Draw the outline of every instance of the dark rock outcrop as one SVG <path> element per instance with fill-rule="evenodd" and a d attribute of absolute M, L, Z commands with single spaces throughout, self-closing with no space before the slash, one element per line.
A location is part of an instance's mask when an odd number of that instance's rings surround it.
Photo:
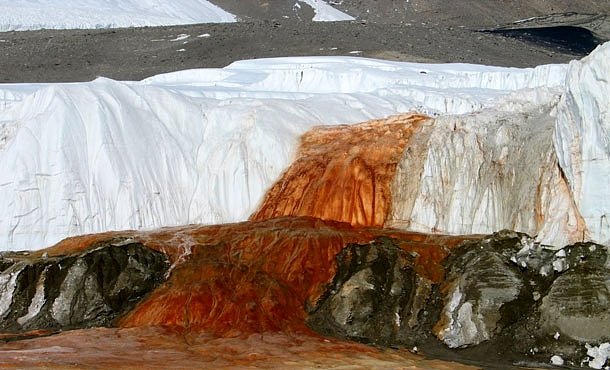
<path fill-rule="evenodd" d="M 523 235 L 513 233 L 508 235 L 498 235 L 487 238 L 480 242 L 468 243 L 457 249 L 446 263 L 448 273 L 446 280 L 441 287 L 444 304 L 439 322 L 434 327 L 435 335 L 450 348 L 455 348 L 475 345 L 488 340 L 501 330 L 504 324 L 511 319 L 507 315 L 517 315 L 524 308 L 510 303 L 531 295 L 520 271 L 503 255 L 520 249 Z"/>
<path fill-rule="evenodd" d="M 165 255 L 147 248 L 141 244 L 128 239 L 114 239 L 105 242 L 97 243 L 81 253 L 57 257 L 46 257 L 34 258 L 22 253 L 4 253 L 0 258 L 0 266 L 4 267 L 0 275 L 0 330 L 7 332 L 17 332 L 44 329 L 50 330 L 69 329 L 98 326 L 110 326 L 115 318 L 131 309 L 144 296 L 164 280 L 169 265 Z"/>
<path fill-rule="evenodd" d="M 603 346 L 610 341 L 610 264 L 608 247 L 592 243 L 578 243 L 560 249 L 548 250 L 541 252 L 532 247 L 528 253 L 533 259 L 546 262 L 536 265 L 543 267 L 530 269 L 536 274 L 530 277 L 537 283 L 535 294 L 536 302 L 525 319 L 515 325 L 514 332 L 509 334 L 522 339 L 515 346 L 516 351 L 528 354 L 535 358 L 543 359 L 551 354 L 560 356 L 568 366 L 584 366 L 591 360 L 602 366 L 606 359 L 591 354 L 590 349 L 597 346 Z M 527 272 L 532 266 L 529 264 L 525 268 Z"/>
<path fill-rule="evenodd" d="M 610 334 L 610 312 L 608 308 L 608 289 L 607 284 L 609 277 L 608 273 L 600 274 L 591 269 L 579 267 L 564 274 L 554 282 L 548 294 L 542 301 L 541 310 L 542 320 L 548 331 L 559 330 L 575 339 L 583 341 L 595 341 L 608 338 Z"/>
<path fill-rule="evenodd" d="M 552 356 L 571 366 L 581 366 L 588 363 L 587 349 L 592 346 L 603 345 L 610 340 L 610 263 L 608 247 L 592 243 L 579 243 L 561 248 L 541 245 L 525 234 L 503 231 L 476 242 L 465 243 L 446 261 L 447 277 L 440 290 L 445 304 L 439 322 L 435 327 L 435 334 L 449 347 L 475 346 L 487 340 L 486 348 L 506 351 L 514 357 L 525 356 L 526 361 L 547 362 Z M 606 361 L 595 358 L 598 363 Z"/>
<path fill-rule="evenodd" d="M 457 354 L 450 349 L 460 348 L 459 354 L 463 359 L 488 357 L 488 361 L 517 363 L 534 366 L 551 361 L 572 366 L 604 366 L 610 333 L 610 254 L 607 247 L 591 243 L 581 243 L 561 248 L 542 245 L 526 234 L 505 230 L 478 240 L 467 241 L 455 249 L 444 261 L 445 277 L 440 283 L 428 280 L 416 272 L 416 256 L 400 248 L 400 241 L 384 237 L 367 244 L 351 244 L 337 255 L 337 272 L 332 283 L 315 308 L 311 310 L 308 323 L 311 328 L 323 334 L 386 346 L 417 346 L 441 356 L 453 357 Z"/>
<path fill-rule="evenodd" d="M 541 326 L 543 333 L 550 334 L 559 333 L 572 339 L 582 342 L 597 343 L 610 340 L 610 270 L 605 266 L 607 258 L 607 247 L 589 243 L 583 243 L 574 246 L 565 248 L 565 262 L 568 266 L 567 271 L 555 279 L 545 297 L 541 300 L 540 311 Z"/>
<path fill-rule="evenodd" d="M 339 253 L 337 257 L 338 271 L 328 293 L 320 302 L 318 306 L 309 316 L 308 323 L 315 330 L 324 334 L 384 345 L 404 344 L 408 345 L 417 342 L 416 338 L 422 335 L 422 327 L 419 315 L 425 315 L 424 308 L 431 292 L 432 282 L 413 271 L 414 256 L 402 250 L 390 238 L 382 237 L 366 245 L 351 244 Z"/>

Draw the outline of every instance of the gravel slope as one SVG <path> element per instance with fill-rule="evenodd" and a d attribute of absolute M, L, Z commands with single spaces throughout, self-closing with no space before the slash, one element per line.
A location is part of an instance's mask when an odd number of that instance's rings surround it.
<path fill-rule="evenodd" d="M 442 0 L 343 0 L 338 2 L 337 8 L 358 18 L 385 23 L 392 22 L 407 22 L 415 23 L 422 22 L 450 26 L 464 26 L 474 28 L 489 27 L 531 17 L 557 13 L 573 12 L 582 13 L 601 13 L 610 14 L 610 1 L 606 0 L 467 0 L 456 0 L 452 1 Z M 220 7 L 225 0 L 214 0 Z"/>
<path fill-rule="evenodd" d="M 550 63 L 563 63 L 581 56 L 567 52 L 528 43 L 499 35 L 481 33 L 467 27 L 439 26 L 428 24 L 394 24 L 350 22 L 302 22 L 291 19 L 281 19 L 273 21 L 264 20 L 225 24 L 208 24 L 185 26 L 138 28 L 106 30 L 49 30 L 0 33 L 0 82 L 42 82 L 85 81 L 101 76 L 123 80 L 137 80 L 160 73 L 192 68 L 225 66 L 235 60 L 282 56 L 319 55 L 349 55 L 423 62 L 462 62 L 521 67 Z M 176 40 L 180 34 L 187 34 L 191 37 Z"/>

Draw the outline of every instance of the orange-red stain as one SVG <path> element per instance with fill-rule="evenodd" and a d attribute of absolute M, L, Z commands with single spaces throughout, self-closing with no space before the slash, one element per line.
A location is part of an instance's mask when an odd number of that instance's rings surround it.
<path fill-rule="evenodd" d="M 305 332 L 306 306 L 315 305 L 336 273 L 336 255 L 350 243 L 366 244 L 379 236 L 388 236 L 397 240 L 397 244 L 415 257 L 414 270 L 436 283 L 442 280 L 444 274 L 441 263 L 453 247 L 469 237 L 433 235 L 382 228 L 390 207 L 390 187 L 397 164 L 413 132 L 427 117 L 419 115 L 403 115 L 357 125 L 315 129 L 303 137 L 298 159 L 268 193 L 260 209 L 249 222 L 208 226 L 195 225 L 162 229 L 150 232 L 131 231 L 99 234 L 66 239 L 53 248 L 38 252 L 53 255 L 73 253 L 86 248 L 97 242 L 119 236 L 131 238 L 167 255 L 171 264 L 168 280 L 152 292 L 118 323 L 122 327 L 160 325 L 190 332 L 212 332 L 226 336 L 273 331 Z"/>
<path fill-rule="evenodd" d="M 303 135 L 296 160 L 287 170 L 282 177 L 267 193 L 261 207 L 250 219 L 259 220 L 283 216 L 312 216 L 327 220 L 345 221 L 355 226 L 383 226 L 391 205 L 391 184 L 394 178 L 396 167 L 413 133 L 428 117 L 417 114 L 404 114 L 380 120 L 375 120 L 356 125 L 328 126 L 316 128 Z"/>
<path fill-rule="evenodd" d="M 155 250 L 165 252 L 173 265 L 167 281 L 151 293 L 118 323 L 123 327 L 158 325 L 194 332 L 205 331 L 227 336 L 272 331 L 305 332 L 306 305 L 315 305 L 336 273 L 336 254 L 350 243 L 366 244 L 379 236 L 393 237 L 401 248 L 415 256 L 414 270 L 437 283 L 443 278 L 442 260 L 450 253 L 450 249 L 467 239 L 475 239 L 479 236 L 443 236 L 372 227 L 354 227 L 347 223 L 323 220 L 311 217 L 282 217 L 268 220 L 209 226 L 195 225 L 161 229 L 149 232 L 128 231 L 88 235 L 66 239 L 54 247 L 36 253 L 53 255 L 68 254 L 85 249 L 98 242 L 116 237 L 132 238 Z"/>

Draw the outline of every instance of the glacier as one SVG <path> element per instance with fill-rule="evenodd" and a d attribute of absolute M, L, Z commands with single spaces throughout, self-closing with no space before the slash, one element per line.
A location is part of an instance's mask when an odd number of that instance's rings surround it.
<path fill-rule="evenodd" d="M 486 234 L 504 228 L 536 235 L 541 243 L 560 246 L 582 240 L 586 228 L 559 167 L 552 140 L 555 122 L 552 111 L 560 96 L 549 93 L 546 104 L 527 104 L 508 110 L 497 107 L 461 115 L 439 116 L 432 125 L 423 126 L 404 155 L 393 185 L 393 210 L 386 225 L 424 232 L 445 232 L 453 234 Z"/>
<path fill-rule="evenodd" d="M 596 241 L 607 244 L 610 240 L 610 157 L 610 44 L 606 43 L 593 53 L 579 61 L 572 61 L 569 65 L 565 91 L 557 108 L 556 128 L 554 138 L 555 147 L 560 164 L 567 178 L 576 203 L 586 221 L 591 238 Z"/>
<path fill-rule="evenodd" d="M 401 169 L 410 163 L 422 176 L 410 176 L 413 182 L 401 184 L 401 175 L 396 177 L 392 212 L 387 225 L 458 234 L 513 228 L 536 235 L 539 241 L 551 243 L 585 239 L 606 242 L 610 228 L 599 220 L 610 206 L 602 197 L 608 192 L 608 106 L 608 65 L 610 44 L 603 45 L 586 58 L 566 65 L 547 65 L 526 69 L 460 64 L 418 64 L 349 57 L 297 57 L 240 61 L 220 69 L 197 69 L 159 75 L 140 81 L 116 81 L 102 77 L 90 82 L 55 84 L 0 84 L 0 250 L 40 249 L 71 235 L 121 229 L 145 229 L 193 223 L 211 224 L 245 220 L 256 210 L 267 191 L 294 159 L 300 136 L 315 126 L 354 123 L 414 110 L 434 117 L 434 124 L 420 132 L 427 144 L 410 150 L 420 152 L 419 163 L 405 154 Z M 508 193 L 519 193 L 533 186 L 539 189 L 537 194 L 501 200 Z M 444 140 L 454 127 L 462 132 Z M 501 179 L 502 173 L 517 174 L 509 180 Z M 505 172 L 497 171 L 501 163 Z"/>

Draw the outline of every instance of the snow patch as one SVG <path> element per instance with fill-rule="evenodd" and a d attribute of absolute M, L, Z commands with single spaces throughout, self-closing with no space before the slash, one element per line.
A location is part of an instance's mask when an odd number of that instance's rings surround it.
<path fill-rule="evenodd" d="M 172 41 L 172 42 L 184 40 L 189 38 L 191 36 L 188 34 L 180 34 L 175 38 L 168 41 Z"/>
<path fill-rule="evenodd" d="M 322 0 L 300 0 L 313 8 L 315 14 L 313 20 L 314 21 L 345 21 L 354 20 L 355 18 L 334 8 Z M 295 2 L 295 6 L 299 5 Z"/>
<path fill-rule="evenodd" d="M 39 29 L 83 29 L 133 27 L 211 23 L 236 22 L 236 17 L 206 0 L 179 0 L 168 2 L 162 2 L 151 0 L 122 0 L 118 2 L 114 0 L 65 0 L 61 1 L 47 0 L 0 0 L 0 32 L 11 31 L 19 31 Z"/>
<path fill-rule="evenodd" d="M 564 361 L 562 357 L 557 355 L 553 355 L 550 360 L 551 364 L 555 365 L 556 366 L 562 366 L 564 365 Z"/>

